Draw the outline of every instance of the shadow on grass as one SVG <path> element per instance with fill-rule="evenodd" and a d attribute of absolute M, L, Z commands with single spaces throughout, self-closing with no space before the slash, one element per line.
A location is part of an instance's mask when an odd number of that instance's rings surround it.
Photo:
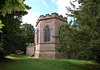
<path fill-rule="evenodd" d="M 87 63 L 86 66 L 87 69 L 88 67 L 88 70 L 100 70 L 100 64 L 96 63 L 92 64 L 94 63 Z"/>
<path fill-rule="evenodd" d="M 15 61 L 15 60 L 7 58 L 4 58 L 0 59 L 0 64 L 7 62 L 6 63 L 8 62 Z"/>

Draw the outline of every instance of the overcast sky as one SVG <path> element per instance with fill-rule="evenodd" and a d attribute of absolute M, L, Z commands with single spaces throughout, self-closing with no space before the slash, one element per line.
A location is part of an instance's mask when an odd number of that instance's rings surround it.
<path fill-rule="evenodd" d="M 26 22 L 35 26 L 36 24 L 36 22 L 40 15 L 44 15 L 53 13 L 54 12 L 58 13 L 60 15 L 66 16 L 67 10 L 66 11 L 66 6 L 70 6 L 71 8 L 70 2 L 68 1 L 72 1 L 74 0 L 25 0 L 25 2 L 24 3 L 29 6 L 32 7 L 29 11 L 28 9 L 28 14 L 22 17 L 22 19 L 23 23 L 27 23 Z M 77 1 L 76 3 L 76 7 L 78 5 Z"/>

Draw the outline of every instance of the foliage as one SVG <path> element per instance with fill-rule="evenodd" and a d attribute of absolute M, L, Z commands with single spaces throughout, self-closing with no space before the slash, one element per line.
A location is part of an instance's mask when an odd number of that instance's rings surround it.
<path fill-rule="evenodd" d="M 44 59 L 38 59 L 31 57 L 27 57 L 23 55 L 11 55 L 6 57 L 7 59 L 3 61 L 0 61 L 0 69 L 3 70 L 23 70 L 21 69 L 28 70 L 74 70 L 72 69 L 77 70 L 99 70 L 100 68 L 100 64 L 96 63 L 92 61 L 79 60 L 75 59 L 64 59 L 60 60 L 59 58 L 59 60 L 55 59 L 56 60 Z"/>
<path fill-rule="evenodd" d="M 0 19 L 0 29 L 5 25 L 1 24 L 2 22 Z M 2 32 L 1 29 L 0 32 Z"/>
<path fill-rule="evenodd" d="M 6 13 L 11 14 L 13 9 L 13 11 L 17 11 L 15 10 L 19 11 L 25 11 L 26 8 L 25 5 L 24 5 L 22 0 L 0 0 L 0 15 L 6 16 L 4 15 L 8 14 Z"/>
<path fill-rule="evenodd" d="M 59 29 L 61 33 L 61 34 L 54 37 L 59 39 L 59 42 L 55 43 L 57 45 L 56 50 L 61 53 L 63 53 L 64 56 L 68 55 L 66 56 L 69 58 L 75 56 L 76 56 L 77 50 L 78 50 L 77 45 L 76 43 L 78 42 L 74 42 L 76 41 L 72 39 L 75 38 L 76 34 L 77 31 L 78 33 L 77 28 L 72 28 L 76 26 L 74 25 L 72 26 L 67 23 L 66 24 L 62 24 L 60 29 Z M 73 45 L 74 45 L 74 46 L 73 47 Z M 71 55 L 71 56 L 70 57 L 70 55 Z"/>
<path fill-rule="evenodd" d="M 13 13 L 14 14 L 9 14 L 5 16 L 7 17 L 2 17 L 2 24 L 6 25 L 2 28 L 3 33 L 0 34 L 1 36 L 1 40 L 2 38 L 1 42 L 3 43 L 2 48 L 3 46 L 3 52 L 4 50 L 7 54 L 14 53 L 15 53 L 16 50 L 22 50 L 22 47 L 25 47 L 27 39 L 23 36 L 22 36 L 20 32 L 21 32 L 21 27 L 20 29 L 21 24 L 20 26 L 21 22 L 18 17 L 16 18 L 14 18 L 14 15 L 16 14 L 17 16 L 18 13 Z M 24 48 L 23 50 L 25 50 Z"/>
<path fill-rule="evenodd" d="M 23 30 L 22 34 L 26 36 L 27 38 L 28 36 L 28 42 L 26 43 L 34 43 L 34 38 L 35 32 L 35 28 L 30 24 L 24 23 L 26 24 L 24 24 L 20 27 L 22 27 L 22 32 Z"/>
<path fill-rule="evenodd" d="M 6 15 L 7 14 L 11 14 L 13 9 L 13 11 L 14 11 L 18 10 L 16 11 L 25 11 L 26 8 L 25 5 L 24 5 L 22 0 L 0 0 L 0 15 L 2 15 L 2 17 Z M 0 18 L 0 30 L 2 27 L 3 26 L 5 25 L 1 24 L 2 20 Z M 1 29 L 0 32 L 2 32 Z"/>
<path fill-rule="evenodd" d="M 30 9 L 30 7 L 22 3 L 24 2 L 21 0 L 0 0 L 0 20 L 1 20 L 3 25 L 4 25 L 3 29 L 1 24 L 0 24 L 2 32 L 1 34 L 0 32 L 0 54 L 1 54 L 4 56 L 5 55 L 13 53 L 16 53 L 16 51 L 21 51 L 25 52 L 26 48 L 27 44 L 26 46 L 27 41 L 28 41 L 26 36 L 22 35 L 21 31 L 22 32 L 23 32 L 21 28 L 20 27 L 22 22 L 21 20 L 22 16 L 27 14 L 28 12 L 24 10 L 26 9 Z M 0 55 L 0 56 L 1 58 L 2 56 Z"/>
<path fill-rule="evenodd" d="M 61 38 L 59 42 L 64 44 L 60 44 L 59 49 L 63 51 L 62 52 L 65 54 L 69 53 L 67 52 L 63 52 L 66 51 L 71 50 L 70 53 L 74 52 L 79 58 L 87 59 L 92 60 L 98 60 L 99 62 L 100 58 L 100 46 L 99 48 L 100 42 L 100 1 L 96 0 L 95 1 L 93 0 L 78 0 L 81 5 L 77 10 L 71 10 L 70 8 L 70 12 L 73 14 L 66 14 L 69 16 L 74 18 L 74 24 L 65 24 L 61 26 L 63 26 L 61 30 L 62 31 Z M 63 45 L 65 47 L 62 49 Z M 63 36 L 64 38 L 64 39 L 62 38 Z M 72 27 L 69 27 L 70 26 Z"/>

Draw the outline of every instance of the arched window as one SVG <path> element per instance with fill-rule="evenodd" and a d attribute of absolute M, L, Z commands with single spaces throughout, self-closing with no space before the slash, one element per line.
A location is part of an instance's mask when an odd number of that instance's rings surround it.
<path fill-rule="evenodd" d="M 50 29 L 47 25 L 44 30 L 44 39 L 45 43 L 46 41 L 50 41 Z"/>
<path fill-rule="evenodd" d="M 39 41 L 39 30 L 37 30 L 37 44 Z"/>

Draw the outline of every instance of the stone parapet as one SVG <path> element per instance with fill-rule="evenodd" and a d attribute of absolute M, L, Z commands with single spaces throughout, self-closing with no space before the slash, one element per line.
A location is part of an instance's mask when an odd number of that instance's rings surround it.
<path fill-rule="evenodd" d="M 56 18 L 58 19 L 66 22 L 67 20 L 67 18 L 62 16 L 63 15 L 59 15 L 56 13 L 52 13 L 51 15 L 49 14 L 44 15 L 46 16 L 42 15 L 40 16 L 36 23 L 36 27 L 41 20 L 45 20 L 49 19 Z"/>

